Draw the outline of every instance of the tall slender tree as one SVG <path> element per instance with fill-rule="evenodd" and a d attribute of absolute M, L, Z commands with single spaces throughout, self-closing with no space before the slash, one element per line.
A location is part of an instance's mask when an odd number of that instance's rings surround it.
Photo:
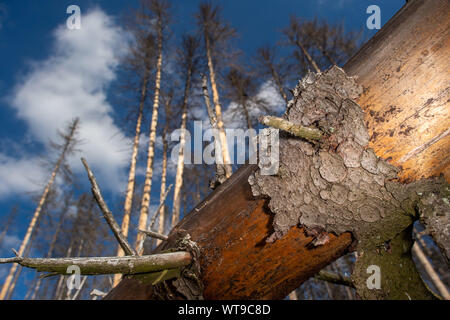
<path fill-rule="evenodd" d="M 135 14 L 136 19 L 132 20 L 137 23 L 131 23 L 129 28 L 134 36 L 134 40 L 130 46 L 129 51 L 129 55 L 125 61 L 127 65 L 133 73 L 137 74 L 140 83 L 139 94 L 139 100 L 135 131 L 127 185 L 124 204 L 124 213 L 121 226 L 122 234 L 126 237 L 128 236 L 131 212 L 133 205 L 133 198 L 135 187 L 136 170 L 138 153 L 142 122 L 144 114 L 144 107 L 148 94 L 148 86 L 150 79 L 154 61 L 155 51 L 155 38 L 151 30 L 145 28 L 135 27 L 141 25 L 142 19 L 139 14 Z M 113 287 L 120 282 L 121 274 L 114 275 Z M 119 244 L 117 251 L 117 256 L 124 256 L 124 251 Z"/>
<path fill-rule="evenodd" d="M 52 146 L 58 150 L 60 150 L 60 154 L 51 173 L 49 181 L 45 187 L 42 195 L 25 234 L 18 252 L 19 257 L 23 255 L 27 246 L 28 246 L 32 233 L 41 214 L 42 208 L 46 201 L 53 184 L 61 167 L 67 167 L 66 158 L 67 156 L 75 151 L 75 147 L 77 140 L 76 135 L 79 124 L 79 119 L 77 118 L 70 123 L 65 133 L 58 132 L 63 141 L 61 144 L 52 143 Z M 18 266 L 18 264 L 13 264 L 10 269 L 9 273 L 3 285 L 0 295 L 0 300 L 4 299 L 8 291 Z"/>
<path fill-rule="evenodd" d="M 200 4 L 199 11 L 196 16 L 198 26 L 203 37 L 207 62 L 215 112 L 215 116 L 217 120 L 217 126 L 219 131 L 222 156 L 225 170 L 225 174 L 227 178 L 231 176 L 232 172 L 232 168 L 222 116 L 222 108 L 220 102 L 217 84 L 217 77 L 215 69 L 215 62 L 227 43 L 235 34 L 235 30 L 222 21 L 221 12 L 221 7 L 212 5 L 211 2 L 204 2 Z"/>
<path fill-rule="evenodd" d="M 183 179 L 185 156 L 186 133 L 188 110 L 188 101 L 191 88 L 191 84 L 193 80 L 193 76 L 197 69 L 199 60 L 198 54 L 199 42 L 198 38 L 191 36 L 184 36 L 182 39 L 182 46 L 179 55 L 180 58 L 179 63 L 181 71 L 181 76 L 185 78 L 184 94 L 181 109 L 181 113 L 180 138 L 177 165 L 177 169 L 175 179 L 175 183 L 173 199 L 172 220 L 172 225 L 175 225 L 178 221 L 180 217 L 181 192 L 183 183 Z"/>
<path fill-rule="evenodd" d="M 164 31 L 167 26 L 169 17 L 169 5 L 167 1 L 163 0 L 142 0 L 143 5 L 146 10 L 140 14 L 150 22 L 156 20 L 154 23 L 155 31 L 157 35 L 157 51 L 156 74 L 154 92 L 154 97 L 148 149 L 147 156 L 147 160 L 144 187 L 141 204 L 140 217 L 139 215 L 138 229 L 145 230 L 147 225 L 148 219 L 152 182 L 155 145 L 158 117 L 159 101 L 161 85 L 162 64 L 163 56 L 163 49 Z M 145 234 L 138 232 L 135 245 L 136 249 L 144 247 L 140 244 L 145 240 Z"/>
<path fill-rule="evenodd" d="M 165 201 L 164 197 L 166 192 L 167 178 L 167 158 L 168 146 L 167 135 L 169 130 L 170 108 L 172 101 L 173 96 L 173 92 L 170 92 L 167 96 L 165 100 L 165 122 L 162 134 L 162 142 L 163 146 L 162 155 L 162 171 L 161 176 L 160 199 L 161 207 L 159 211 L 154 214 L 159 214 L 158 219 L 158 233 L 164 234 L 164 228 L 166 217 L 166 206 L 164 202 Z M 158 246 L 158 244 L 162 241 L 158 238 L 156 242 Z"/>

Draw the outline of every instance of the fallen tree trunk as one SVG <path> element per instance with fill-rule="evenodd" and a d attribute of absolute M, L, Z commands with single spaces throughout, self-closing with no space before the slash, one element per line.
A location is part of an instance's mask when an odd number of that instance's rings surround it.
<path fill-rule="evenodd" d="M 449 155 L 450 144 L 449 129 L 447 68 L 450 64 L 449 45 L 448 41 L 450 4 L 443 0 L 414 0 L 405 5 L 344 67 L 348 75 L 359 77 L 357 82 L 365 88 L 358 101 L 366 114 L 365 120 L 370 134 L 370 145 L 377 155 L 401 169 L 400 176 L 405 183 L 441 174 L 449 181 Z M 201 203 L 174 228 L 169 236 L 169 240 L 157 248 L 156 252 L 172 247 L 183 230 L 188 232 L 201 249 L 202 280 L 204 287 L 203 297 L 207 299 L 281 299 L 322 268 L 347 252 L 352 242 L 352 236 L 349 232 L 336 236 L 329 233 L 330 240 L 322 246 L 310 247 L 313 237 L 307 236 L 302 228 L 292 227 L 284 236 L 272 243 L 265 242 L 273 232 L 273 215 L 267 206 L 268 200 L 254 198 L 247 178 L 258 168 L 251 165 L 242 167 L 229 179 Z M 152 285 L 128 276 L 107 295 L 105 299 L 155 299 Z"/>

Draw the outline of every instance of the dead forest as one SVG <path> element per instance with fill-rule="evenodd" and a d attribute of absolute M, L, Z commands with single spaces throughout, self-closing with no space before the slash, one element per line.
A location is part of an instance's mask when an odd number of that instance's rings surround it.
<path fill-rule="evenodd" d="M 29 196 L 32 206 L 25 234 L 20 234 L 21 246 L 1 253 L 0 266 L 7 276 L 0 279 L 0 300 L 195 299 L 268 299 L 315 300 L 400 299 L 449 299 L 449 157 L 450 152 L 448 85 L 450 6 L 449 1 L 411 0 L 370 40 L 363 39 L 361 30 L 346 30 L 343 25 L 291 15 L 279 33 L 279 41 L 260 48 L 248 57 L 236 45 L 240 33 L 224 18 L 221 6 L 214 1 L 201 2 L 192 18 L 193 28 L 181 36 L 173 34 L 173 2 L 165 0 L 140 0 L 138 7 L 123 13 L 122 26 L 131 35 L 114 84 L 114 103 L 121 108 L 119 123 L 130 139 L 127 181 L 119 196 L 107 197 L 83 153 L 83 142 L 78 135 L 84 122 L 74 119 L 58 132 L 58 141 L 52 141 L 52 152 L 42 159 L 49 176 L 39 193 Z M 279 151 L 277 172 L 265 175 L 263 164 L 252 162 L 249 150 L 244 152 L 244 161 L 237 164 L 239 155 L 227 129 L 238 129 L 247 148 L 254 142 L 246 130 L 259 131 L 259 136 L 276 131 L 280 141 L 270 149 Z M 213 163 L 196 163 L 194 137 L 198 123 L 217 132 L 209 142 L 202 141 L 201 148 L 211 150 Z M 16 231 L 18 205 L 0 221 L 0 244 L 6 235 Z M 86 171 L 82 174 L 73 173 L 68 157 L 80 157 Z M 371 265 L 381 269 L 381 281 L 370 288 Z M 80 266 L 81 276 L 70 286 L 72 265 Z M 16 290 L 19 285 L 26 288 L 24 295 Z"/>

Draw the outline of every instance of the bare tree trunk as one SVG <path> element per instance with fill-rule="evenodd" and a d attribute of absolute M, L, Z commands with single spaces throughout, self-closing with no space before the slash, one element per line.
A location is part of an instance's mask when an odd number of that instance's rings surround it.
<path fill-rule="evenodd" d="M 178 223 L 180 215 L 181 190 L 183 185 L 184 159 L 184 150 L 186 142 L 186 136 L 187 112 L 187 106 L 189 93 L 191 82 L 191 70 L 188 70 L 185 86 L 183 102 L 181 119 L 180 136 L 180 148 L 178 154 L 177 166 L 177 170 L 175 178 L 175 182 L 173 199 L 172 222 L 172 226 Z M 163 233 L 161 229 L 159 233 Z"/>
<path fill-rule="evenodd" d="M 124 214 L 121 227 L 121 231 L 125 238 L 128 236 L 130 216 L 131 212 L 135 183 L 136 167 L 139 144 L 140 136 L 141 132 L 141 128 L 143 113 L 143 109 L 147 94 L 147 87 L 150 74 L 149 66 L 147 67 L 142 84 L 138 118 L 137 119 L 135 134 L 132 153 L 130 168 L 125 200 L 124 209 Z M 114 287 L 120 282 L 121 276 L 120 274 L 114 275 L 113 285 Z M 124 256 L 124 252 L 121 246 L 119 244 L 118 247 L 117 256 Z"/>
<path fill-rule="evenodd" d="M 166 215 L 166 207 L 164 203 L 165 199 L 164 198 L 166 191 L 167 169 L 167 156 L 168 144 L 167 140 L 168 124 L 168 112 L 169 106 L 171 102 L 171 96 L 166 103 L 166 119 L 162 137 L 163 148 L 162 153 L 163 151 L 162 165 L 161 184 L 160 191 L 160 199 L 161 207 L 159 211 L 159 220 L 158 233 L 160 234 L 164 234 L 164 227 Z M 161 243 L 161 239 L 157 239 L 156 242 L 157 245 Z M 157 216 L 158 212 L 154 212 Z"/>
<path fill-rule="evenodd" d="M 160 18 L 158 21 L 158 58 L 157 60 L 154 98 L 152 115 L 150 133 L 148 150 L 146 171 L 144 187 L 142 198 L 140 214 L 138 225 L 138 230 L 145 230 L 147 225 L 151 193 L 153 172 L 154 150 L 156 136 L 156 132 L 158 119 L 159 99 L 161 84 L 162 62 L 162 43 L 163 39 L 162 28 L 162 22 Z M 138 232 L 136 239 L 135 248 L 137 249 L 141 247 L 141 242 L 143 242 L 145 238 L 144 234 Z M 138 254 L 142 254 L 139 251 Z"/>
<path fill-rule="evenodd" d="M 47 184 L 41 197 L 38 205 L 35 211 L 24 238 L 23 239 L 20 247 L 18 253 L 19 256 L 22 256 L 29 242 L 31 235 L 40 216 L 42 208 L 46 201 L 50 190 L 55 180 L 57 174 L 73 139 L 76 130 L 78 125 L 78 119 L 75 119 L 72 125 L 67 139 L 66 139 L 64 147 L 51 174 L 50 180 Z M 2 289 L 0 293 L 0 300 L 4 299 L 8 291 L 18 266 L 17 264 L 13 264 L 10 269 L 9 273 L 3 285 Z"/>
<path fill-rule="evenodd" d="M 13 280 L 6 295 L 5 300 L 10 300 L 16 286 L 16 284 L 18 280 L 23 269 L 23 267 L 19 266 L 17 271 L 15 272 Z M 39 219 L 33 232 L 31 237 L 30 242 L 25 251 L 24 256 L 29 256 L 29 253 L 31 249 L 32 244 L 34 241 L 38 232 L 37 232 L 39 228 Z"/>
<path fill-rule="evenodd" d="M 321 71 L 320 69 L 316 63 L 306 49 L 302 43 L 298 38 L 296 41 L 296 45 L 300 48 L 306 58 L 315 71 L 315 72 L 320 73 Z"/>
<path fill-rule="evenodd" d="M 63 223 L 64 222 L 65 210 L 64 210 L 61 215 L 56 229 L 51 241 L 47 255 L 48 259 L 49 258 L 51 257 L 60 231 Z M 36 297 L 41 285 L 42 278 L 38 278 L 37 282 L 35 286 L 33 294 L 31 299 L 34 300 Z"/>
<path fill-rule="evenodd" d="M 212 59 L 210 44 L 208 36 L 205 31 L 205 40 L 206 50 L 208 65 L 210 76 L 210 80 L 213 97 L 213 101 L 215 109 L 215 113 L 217 121 L 217 126 L 219 130 L 220 140 L 222 149 L 222 156 L 225 170 L 226 178 L 228 178 L 231 176 L 232 172 L 231 162 L 229 154 L 227 141 L 222 118 L 222 113 L 216 81 L 216 76 Z"/>
<path fill-rule="evenodd" d="M 214 136 L 214 148 L 216 168 L 216 182 L 223 183 L 227 178 L 227 172 L 226 167 L 228 166 L 224 163 L 224 159 L 221 159 L 221 152 L 223 149 L 222 143 L 220 137 Z M 210 121 L 211 128 L 218 130 L 218 121 L 214 112 L 211 107 L 210 100 L 208 92 L 206 76 L 203 76 L 202 83 L 203 94 L 205 101 L 205 103 Z"/>
<path fill-rule="evenodd" d="M 270 68 L 272 75 L 272 77 L 274 80 L 279 92 L 286 104 L 288 103 L 288 98 L 281 80 L 281 78 L 278 73 L 273 66 L 272 64 L 270 67 Z"/>

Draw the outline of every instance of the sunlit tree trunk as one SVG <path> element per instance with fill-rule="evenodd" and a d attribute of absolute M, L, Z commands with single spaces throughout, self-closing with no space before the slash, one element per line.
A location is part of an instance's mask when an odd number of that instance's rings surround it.
<path fill-rule="evenodd" d="M 159 224 L 158 229 L 158 233 L 164 234 L 164 227 L 166 216 L 166 207 L 164 203 L 164 196 L 166 192 L 167 168 L 167 148 L 168 150 L 167 133 L 168 128 L 167 121 L 166 117 L 166 124 L 162 136 L 163 149 L 162 164 L 161 186 L 160 191 L 160 203 L 162 203 L 159 213 L 155 211 L 155 214 L 159 214 L 158 221 Z M 156 243 L 158 246 L 161 240 L 159 239 L 157 239 Z"/>
<path fill-rule="evenodd" d="M 179 221 L 180 216 L 181 191 L 183 183 L 184 161 L 184 151 L 186 140 L 186 136 L 187 112 L 187 108 L 188 98 L 191 82 L 191 70 L 188 70 L 185 86 L 183 102 L 182 111 L 180 133 L 180 139 L 177 164 L 177 169 L 175 179 L 175 183 L 173 200 L 172 221 L 172 225 L 174 225 Z"/>
<path fill-rule="evenodd" d="M 217 126 L 219 130 L 219 133 L 222 150 L 222 154 L 226 177 L 230 177 L 232 173 L 231 163 L 228 148 L 227 141 L 222 118 L 222 112 L 219 98 L 219 94 L 217 89 L 216 76 L 212 59 L 211 49 L 209 40 L 208 36 L 205 31 L 205 40 L 206 50 L 208 65 L 210 76 L 210 80 L 213 97 L 213 100 L 217 122 Z"/>
<path fill-rule="evenodd" d="M 158 42 L 157 46 L 158 53 L 154 97 L 152 116 L 151 123 L 149 144 L 148 149 L 146 170 L 144 188 L 142 198 L 140 214 L 138 225 L 138 229 L 145 230 L 147 226 L 147 222 L 148 218 L 152 183 L 153 171 L 154 151 L 156 136 L 156 131 L 158 119 L 159 98 L 161 83 L 162 61 L 162 22 L 159 18 L 158 25 Z M 138 232 L 135 245 L 136 250 L 141 247 L 141 243 L 145 238 L 145 234 Z"/>
<path fill-rule="evenodd" d="M 140 138 L 144 104 L 147 96 L 147 87 L 149 79 L 150 73 L 149 66 L 147 66 L 142 84 L 138 116 L 136 126 L 131 160 L 128 181 L 125 200 L 124 209 L 124 214 L 121 227 L 122 234 L 126 237 L 128 236 L 130 217 L 132 206 L 133 197 L 135 185 L 136 167 L 139 144 Z M 114 275 L 113 286 L 116 286 L 120 281 L 122 275 L 119 274 Z M 120 244 L 118 247 L 117 256 L 124 256 L 124 252 Z"/>
<path fill-rule="evenodd" d="M 40 199 L 37 207 L 31 220 L 24 238 L 23 239 L 20 247 L 18 253 L 19 257 L 23 255 L 28 244 L 32 233 L 39 218 L 41 214 L 42 208 L 46 201 L 50 190 L 54 182 L 61 165 L 63 162 L 72 142 L 74 135 L 78 125 L 78 119 L 75 119 L 73 123 L 70 128 L 70 131 L 65 142 L 64 147 L 61 153 L 51 174 L 50 180 L 48 182 Z M 0 300 L 4 300 L 13 280 L 14 274 L 17 270 L 18 264 L 13 264 L 10 269 L 9 273 L 3 285 L 2 289 L 0 293 Z"/>

